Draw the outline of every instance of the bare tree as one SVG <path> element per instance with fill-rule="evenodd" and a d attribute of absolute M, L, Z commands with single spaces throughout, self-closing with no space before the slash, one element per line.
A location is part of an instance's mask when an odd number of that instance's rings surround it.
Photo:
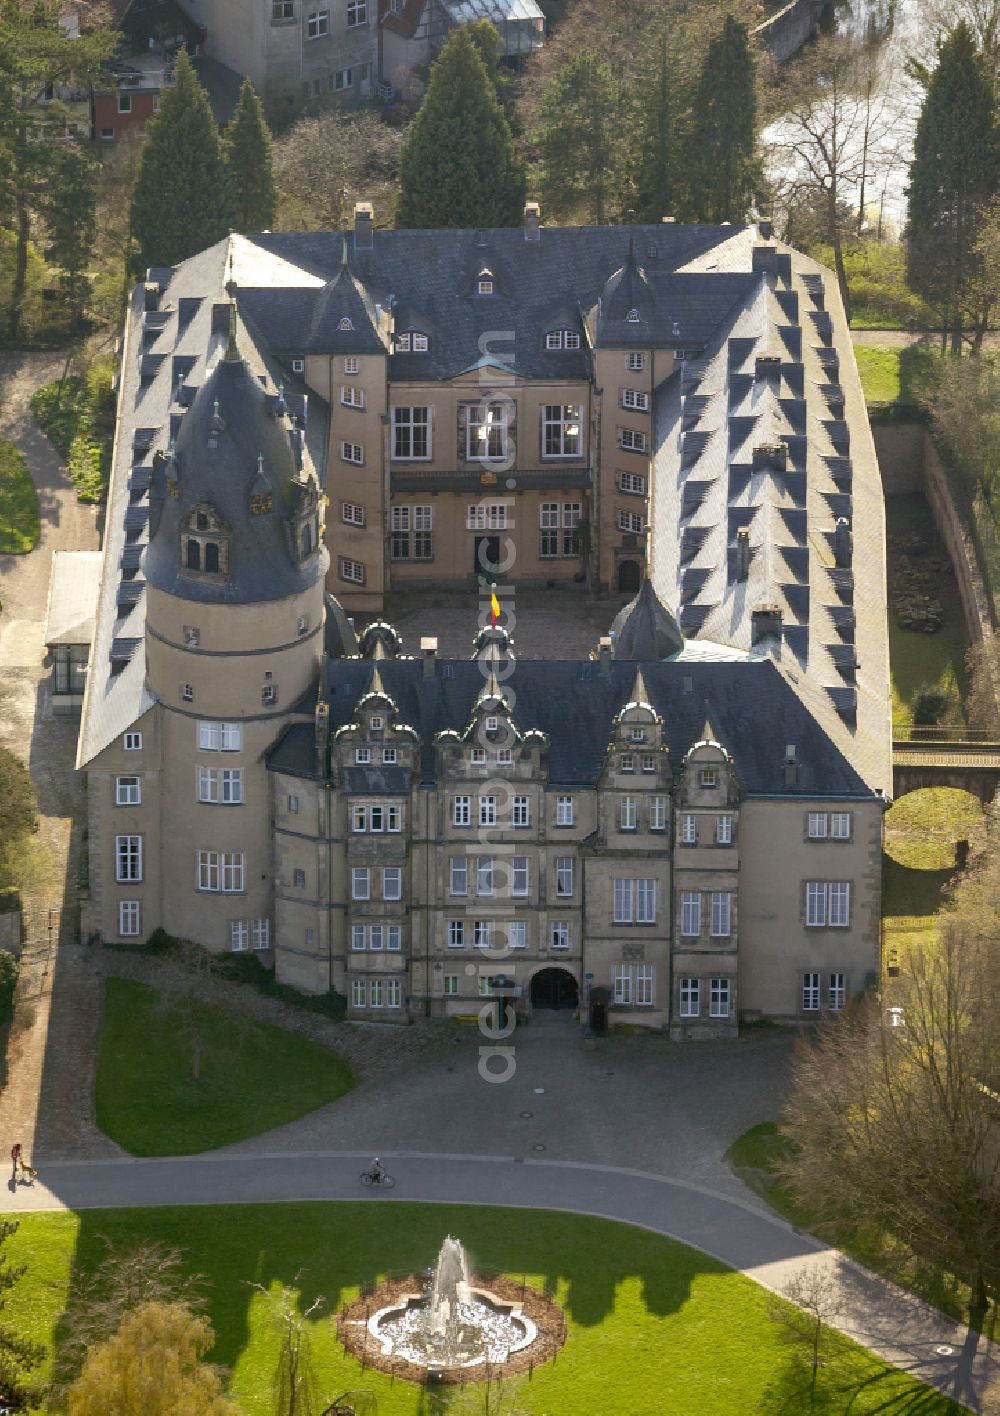
<path fill-rule="evenodd" d="M 804 1041 L 796 1054 L 792 1092 L 782 1129 L 795 1146 L 781 1167 L 793 1194 L 825 1223 L 854 1226 L 867 1223 L 907 1244 L 920 1258 L 969 1282 L 973 1317 L 984 1316 L 989 1296 L 1000 1291 L 1000 1019 L 995 1003 L 999 968 L 991 934 L 982 932 L 969 898 L 962 890 L 945 922 L 940 940 L 910 952 L 898 992 L 904 1025 L 891 1026 L 879 999 L 871 995 L 820 1028 L 814 1040 Z M 992 865 L 994 886 L 1000 879 L 1000 870 Z"/>
<path fill-rule="evenodd" d="M 279 1356 L 274 1380 L 275 1394 L 274 1416 L 319 1416 L 321 1405 L 317 1394 L 308 1323 L 309 1319 L 323 1307 L 325 1299 L 318 1295 L 304 1312 L 300 1312 L 296 1290 L 283 1284 L 275 1291 L 255 1282 L 252 1287 L 266 1299 L 270 1308 L 270 1321 L 278 1332 L 280 1341 Z"/>
<path fill-rule="evenodd" d="M 274 144 L 274 173 L 279 192 L 279 224 L 283 229 L 336 230 L 347 222 L 356 201 L 371 201 L 379 224 L 389 224 L 393 218 L 399 167 L 399 156 L 404 130 L 390 126 L 371 110 L 347 114 L 333 110 L 301 120 Z"/>
<path fill-rule="evenodd" d="M 837 1289 L 829 1274 L 805 1267 L 793 1274 L 783 1287 L 781 1296 L 773 1296 L 768 1307 L 769 1314 L 791 1352 L 794 1370 L 783 1394 L 785 1409 L 801 1410 L 803 1397 L 807 1392 L 808 1409 L 815 1409 L 821 1372 L 834 1366 L 843 1352 L 843 1342 L 830 1330 L 838 1314 L 839 1303 Z"/>
<path fill-rule="evenodd" d="M 922 401 L 931 414 L 935 430 L 948 449 L 956 471 L 982 493 L 987 500 L 991 498 L 1000 469 L 1000 372 L 990 360 L 949 358 L 943 360 L 937 377 L 932 386 L 923 392 Z"/>
<path fill-rule="evenodd" d="M 832 248 L 836 273 L 845 310 L 850 318 L 850 297 L 844 259 L 845 240 L 854 228 L 860 229 L 867 190 L 889 155 L 894 119 L 889 103 L 888 88 L 875 52 L 837 35 L 820 40 L 801 64 L 783 118 L 773 127 L 770 146 L 772 175 L 782 171 L 777 194 L 779 202 L 787 211 L 799 203 L 820 208 L 825 216 L 825 240 Z"/>
<path fill-rule="evenodd" d="M 217 975 L 217 963 L 211 954 L 200 946 L 188 941 L 179 941 L 173 960 L 175 967 L 164 969 L 158 979 L 159 987 L 155 1007 L 161 1015 L 167 1018 L 190 1047 L 191 1079 L 196 1082 L 200 1080 L 203 1057 L 213 1029 L 213 1015 L 205 1006 L 206 987 Z"/>

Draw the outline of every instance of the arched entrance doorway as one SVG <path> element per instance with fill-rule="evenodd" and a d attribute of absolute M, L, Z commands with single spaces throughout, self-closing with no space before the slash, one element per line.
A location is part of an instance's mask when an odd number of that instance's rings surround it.
<path fill-rule="evenodd" d="M 542 969 L 532 977 L 530 992 L 531 1004 L 534 1009 L 548 1009 L 553 1010 L 574 1009 L 578 1006 L 579 992 L 576 979 L 565 969 L 554 967 Z"/>
<path fill-rule="evenodd" d="M 633 560 L 624 560 L 619 563 L 618 570 L 618 589 L 620 593 L 635 594 L 639 591 L 641 575 L 639 563 Z"/>

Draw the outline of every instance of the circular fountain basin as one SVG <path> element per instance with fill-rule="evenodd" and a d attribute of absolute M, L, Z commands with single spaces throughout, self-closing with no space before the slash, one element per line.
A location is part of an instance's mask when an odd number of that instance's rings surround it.
<path fill-rule="evenodd" d="M 435 1329 L 431 1321 L 431 1305 L 424 1295 L 412 1294 L 375 1312 L 368 1321 L 369 1334 L 380 1346 L 383 1356 L 396 1358 L 430 1370 L 463 1370 L 485 1364 L 495 1366 L 508 1362 L 513 1355 L 530 1346 L 537 1338 L 537 1327 L 517 1303 L 507 1303 L 480 1289 L 469 1288 L 467 1298 L 456 1304 L 454 1328 L 447 1334 Z"/>

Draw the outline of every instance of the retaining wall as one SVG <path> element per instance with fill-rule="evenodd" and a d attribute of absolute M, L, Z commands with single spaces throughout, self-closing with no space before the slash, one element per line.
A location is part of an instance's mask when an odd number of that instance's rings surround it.
<path fill-rule="evenodd" d="M 820 18 L 824 5 L 824 0 L 792 0 L 752 32 L 761 46 L 778 64 L 785 62 L 808 42 L 818 34 Z"/>

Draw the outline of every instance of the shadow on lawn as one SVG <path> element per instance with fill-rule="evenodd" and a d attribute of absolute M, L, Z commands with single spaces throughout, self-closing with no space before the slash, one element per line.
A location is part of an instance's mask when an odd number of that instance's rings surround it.
<path fill-rule="evenodd" d="M 652 1262 L 646 1233 L 609 1221 L 587 1218 L 581 1244 L 567 1243 L 567 1216 L 544 1211 L 480 1209 L 468 1206 L 301 1202 L 278 1206 L 228 1206 L 223 1225 L 214 1206 L 81 1212 L 73 1266 L 74 1282 L 97 1269 L 110 1251 L 122 1252 L 149 1238 L 182 1251 L 184 1272 L 203 1275 L 206 1309 L 217 1338 L 211 1359 L 232 1368 L 250 1341 L 251 1284 L 281 1283 L 298 1291 L 300 1312 L 322 1295 L 324 1314 L 333 1315 L 363 1287 L 386 1275 L 418 1272 L 432 1265 L 445 1234 L 455 1233 L 464 1241 L 475 1270 L 523 1275 L 559 1302 L 572 1323 L 585 1328 L 598 1325 L 614 1311 L 619 1285 L 638 1279 L 646 1309 L 660 1317 L 677 1311 L 690 1299 L 692 1284 L 700 1274 L 728 1274 L 728 1269 L 705 1254 L 676 1245 L 676 1262 L 663 1264 L 660 1239 Z M 56 1333 L 57 1349 L 66 1339 L 62 1323 Z"/>

